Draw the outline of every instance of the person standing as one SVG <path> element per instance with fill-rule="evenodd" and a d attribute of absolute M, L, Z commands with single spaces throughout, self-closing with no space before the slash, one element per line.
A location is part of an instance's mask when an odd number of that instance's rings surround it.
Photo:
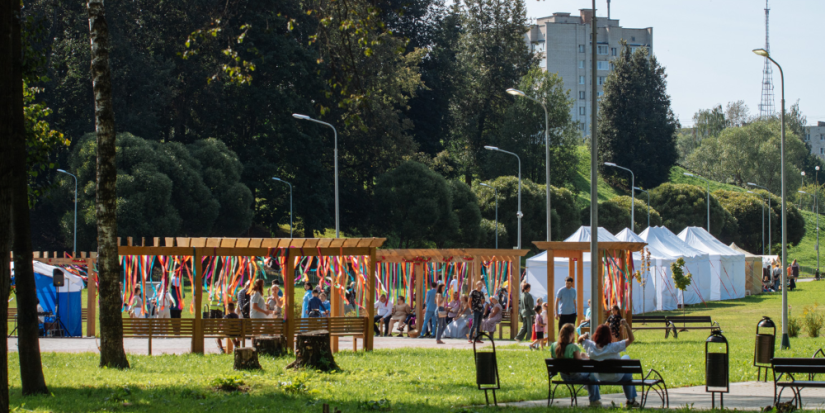
<path fill-rule="evenodd" d="M 798 263 L 796 259 L 794 259 L 790 268 L 789 287 L 789 291 L 793 291 L 796 287 L 796 280 L 799 276 L 800 268 Z"/>
<path fill-rule="evenodd" d="M 252 289 L 253 292 L 250 298 L 250 318 L 257 319 L 267 318 L 272 312 L 266 309 L 266 305 L 263 291 L 264 281 L 261 279 L 257 279 Z"/>
<path fill-rule="evenodd" d="M 426 293 L 425 306 L 425 315 L 421 332 L 418 338 L 424 338 L 429 335 L 434 336 L 436 332 L 435 327 L 436 296 L 437 292 L 436 289 L 437 285 L 434 281 L 431 285 L 431 289 Z"/>
<path fill-rule="evenodd" d="M 485 297 L 482 291 L 484 285 L 482 281 L 477 281 L 474 289 L 470 294 L 470 303 L 473 315 L 472 325 L 470 329 L 468 342 L 472 343 L 474 341 L 477 343 L 483 343 L 478 339 L 481 332 L 481 325 L 484 313 L 485 305 Z"/>
<path fill-rule="evenodd" d="M 436 300 L 437 316 L 436 339 L 436 344 L 445 344 L 441 339 L 443 335 L 446 328 L 447 311 L 446 304 L 447 299 L 444 295 L 444 284 L 439 284 L 437 288 Z"/>
<path fill-rule="evenodd" d="M 182 314 L 183 306 L 182 300 L 183 296 L 183 289 L 181 289 L 181 278 L 177 273 L 173 273 L 170 280 L 171 290 L 173 302 L 170 308 L 170 314 L 171 318 L 175 318 L 180 319 Z"/>
<path fill-rule="evenodd" d="M 773 261 L 772 280 L 775 292 L 778 292 L 781 280 L 781 268 L 779 264 L 776 260 Z"/>
<path fill-rule="evenodd" d="M 576 299 L 576 291 L 573 287 L 573 277 L 568 277 L 565 282 L 565 286 L 557 291 L 555 301 L 555 319 L 558 320 L 558 328 L 568 323 L 573 324 L 576 322 L 577 316 L 576 310 L 577 306 Z"/>
<path fill-rule="evenodd" d="M 531 288 L 530 284 L 526 282 L 522 284 L 522 290 L 519 303 L 519 314 L 522 324 L 522 326 L 519 332 L 515 338 L 518 342 L 524 340 L 525 335 L 532 333 L 533 323 L 533 318 L 535 314 L 534 310 L 535 302 L 531 294 L 529 293 Z"/>
<path fill-rule="evenodd" d="M 305 294 L 302 301 L 302 313 L 301 318 L 309 318 L 308 308 L 308 304 L 312 296 L 312 284 L 308 282 L 304 283 Z"/>
<path fill-rule="evenodd" d="M 238 290 L 236 300 L 238 304 L 238 309 L 240 310 L 242 318 L 250 318 L 250 294 L 249 292 L 250 280 L 246 280 L 248 281 Z"/>

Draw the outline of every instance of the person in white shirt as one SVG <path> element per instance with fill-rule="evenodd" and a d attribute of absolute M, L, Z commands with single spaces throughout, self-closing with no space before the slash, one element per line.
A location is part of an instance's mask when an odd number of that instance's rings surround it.
<path fill-rule="evenodd" d="M 379 301 L 375 303 L 376 314 L 374 317 L 374 331 L 376 336 L 381 336 L 380 326 L 384 326 L 384 336 L 388 335 L 389 320 L 391 319 L 393 304 L 387 298 L 386 294 L 381 294 Z"/>
<path fill-rule="evenodd" d="M 157 311 L 155 317 L 158 318 L 171 318 L 171 308 L 173 304 L 173 299 L 171 293 L 164 288 L 159 293 L 159 298 L 157 298 Z"/>
<path fill-rule="evenodd" d="M 579 340 L 591 360 L 599 360 L 619 359 L 623 358 L 620 353 L 626 351 L 627 347 L 634 342 L 635 338 L 625 319 L 622 319 L 620 323 L 625 330 L 628 339 L 615 342 L 612 342 L 612 335 L 610 328 L 607 324 L 602 324 L 597 327 L 593 336 L 593 340 L 589 340 L 589 334 L 587 333 L 579 338 Z M 632 380 L 632 374 L 628 373 L 599 373 L 596 378 L 602 383 L 619 381 Z M 639 403 L 636 400 L 637 393 L 635 386 L 622 386 L 627 400 L 627 407 L 638 407 Z M 598 386 L 596 386 L 595 393 L 591 398 L 591 406 L 600 406 L 600 397 L 598 393 Z"/>
<path fill-rule="evenodd" d="M 135 287 L 134 295 L 130 309 L 130 314 L 131 318 L 144 318 L 143 301 L 141 296 L 141 292 L 140 287 Z"/>
<path fill-rule="evenodd" d="M 266 318 L 274 311 L 267 310 L 263 292 L 264 281 L 261 279 L 257 279 L 253 287 L 253 293 L 250 299 L 250 319 L 257 319 Z"/>

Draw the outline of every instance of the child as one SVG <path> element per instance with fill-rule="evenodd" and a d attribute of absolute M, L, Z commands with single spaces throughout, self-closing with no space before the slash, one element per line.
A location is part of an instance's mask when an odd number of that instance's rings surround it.
<path fill-rule="evenodd" d="M 543 303 L 542 306 L 542 318 L 544 322 L 544 332 L 549 331 L 548 304 L 549 303 Z M 542 348 L 546 345 L 548 345 L 548 337 L 544 337 L 542 341 Z"/>
<path fill-rule="evenodd" d="M 542 312 L 542 305 L 537 305 L 534 310 L 536 314 L 536 317 L 534 322 L 535 336 L 535 340 L 530 344 L 530 348 L 533 349 L 538 350 L 540 344 L 542 351 L 544 347 L 544 334 L 546 322 L 546 317 Z"/>
<path fill-rule="evenodd" d="M 323 303 L 319 297 L 319 291 L 316 289 L 312 289 L 312 298 L 309 299 L 307 307 L 308 316 L 313 318 L 317 318 L 322 316 L 323 312 Z"/>

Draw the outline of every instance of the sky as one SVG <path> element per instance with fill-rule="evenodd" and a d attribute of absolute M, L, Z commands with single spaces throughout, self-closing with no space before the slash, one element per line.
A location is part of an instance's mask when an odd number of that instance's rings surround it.
<path fill-rule="evenodd" d="M 611 0 L 611 18 L 619 20 L 620 26 L 632 28 L 653 27 L 653 52 L 666 69 L 668 85 L 673 110 L 683 127 L 692 126 L 692 115 L 698 110 L 743 99 L 753 115 L 758 114 L 764 59 L 753 54 L 752 49 L 765 47 L 764 0 Z M 798 100 L 809 125 L 825 120 L 825 78 L 825 55 L 822 42 L 823 18 L 825 14 L 825 0 L 772 0 L 770 6 L 770 55 L 782 66 L 786 76 L 786 108 Z M 569 12 L 575 15 L 581 8 L 591 8 L 592 0 L 525 0 L 529 19 L 548 16 L 555 12 Z M 778 70 L 774 70 L 775 106 L 778 112 L 780 105 L 780 82 Z M 606 0 L 596 0 L 597 16 L 607 16 Z"/>

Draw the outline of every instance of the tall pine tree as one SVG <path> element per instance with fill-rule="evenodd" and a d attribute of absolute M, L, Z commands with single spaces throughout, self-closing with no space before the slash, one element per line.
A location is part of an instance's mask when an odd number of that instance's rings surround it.
<path fill-rule="evenodd" d="M 608 181 L 626 180 L 626 173 L 615 168 L 606 168 L 601 162 L 610 161 L 632 170 L 635 174 L 636 186 L 652 188 L 668 180 L 670 170 L 677 160 L 676 135 L 679 124 L 670 107 L 670 98 L 666 92 L 666 71 L 644 47 L 632 54 L 625 43 L 620 58 L 613 61 L 615 68 L 607 77 L 604 87 L 604 95 L 601 100 L 598 126 L 599 140 L 600 171 Z M 631 183 L 627 178 L 626 187 Z"/>

